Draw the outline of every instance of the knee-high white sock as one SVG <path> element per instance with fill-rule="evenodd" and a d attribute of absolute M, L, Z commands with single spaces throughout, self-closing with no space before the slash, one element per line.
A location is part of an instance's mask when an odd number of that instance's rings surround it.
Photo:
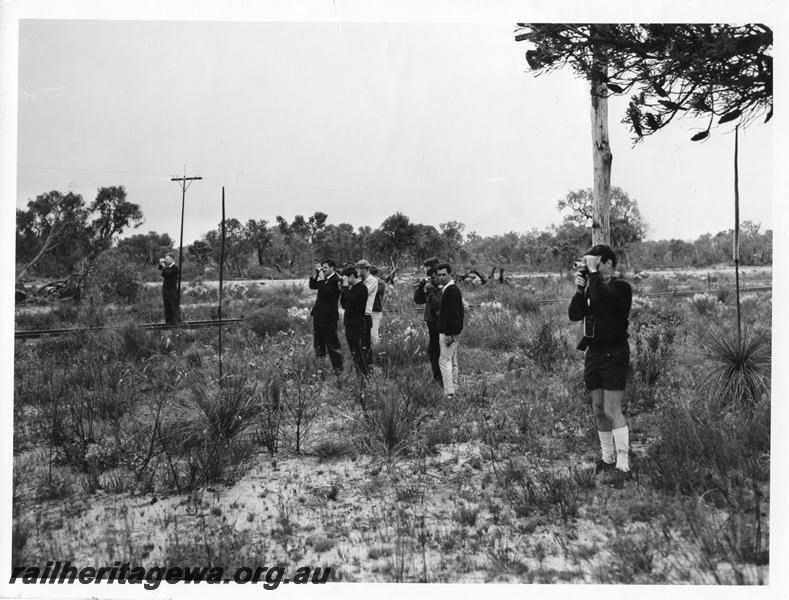
<path fill-rule="evenodd" d="M 598 430 L 598 435 L 600 440 L 602 455 L 602 460 L 607 463 L 611 464 L 615 462 L 614 445 L 614 439 L 611 431 L 602 431 Z"/>
<path fill-rule="evenodd" d="M 622 471 L 629 471 L 629 430 L 627 425 L 614 429 L 611 432 L 613 436 L 616 449 L 616 468 Z"/>

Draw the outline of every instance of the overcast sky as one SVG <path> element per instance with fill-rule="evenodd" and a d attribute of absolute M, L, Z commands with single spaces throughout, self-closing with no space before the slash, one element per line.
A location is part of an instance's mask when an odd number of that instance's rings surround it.
<path fill-rule="evenodd" d="M 186 244 L 219 223 L 221 186 L 226 186 L 228 215 L 242 219 L 328 212 L 329 222 L 376 226 L 398 209 L 415 221 L 435 225 L 453 219 L 482 234 L 542 228 L 559 221 L 555 202 L 570 190 L 592 186 L 588 86 L 568 72 L 535 77 L 527 71 L 524 45 L 513 41 L 513 22 L 763 22 L 775 27 L 777 57 L 786 57 L 787 2 L 780 0 L 547 1 L 403 0 L 204 1 L 0 0 L 0 216 L 3 275 L 13 278 L 14 208 L 49 190 L 76 191 L 90 202 L 100 186 L 125 185 L 129 200 L 141 206 L 147 221 L 138 231 L 167 232 L 177 240 L 181 191 L 169 178 L 184 173 L 204 177 L 187 191 Z M 733 134 L 719 127 L 704 144 L 688 141 L 701 124 L 682 120 L 634 148 L 621 120 L 626 101 L 611 101 L 609 124 L 613 157 L 612 183 L 636 198 L 650 227 L 649 238 L 688 238 L 733 227 Z M 776 258 L 786 249 L 787 120 L 780 100 L 774 121 L 766 125 L 756 123 L 741 133 L 741 217 L 775 229 Z M 10 400 L 13 377 L 13 288 L 8 285 L 1 302 L 8 343 L 0 347 L 0 371 Z M 787 435 L 773 436 L 773 507 L 786 506 Z M 775 310 L 773 325 L 773 364 L 787 364 L 787 311 Z M 785 556 L 786 514 L 773 509 L 770 532 Z M 774 282 L 773 305 L 783 307 L 787 300 L 785 268 L 778 268 Z M 2 480 L 10 490 L 11 435 L 2 436 Z M 775 369 L 772 388 L 780 401 L 789 387 L 786 369 Z M 785 401 L 773 405 L 773 425 L 781 433 L 789 423 Z M 786 98 L 786 68 L 777 60 L 776 97 Z M 773 568 L 770 592 L 786 588 L 786 574 Z M 9 540 L 11 520 L 0 518 L 0 540 Z M 0 515 L 11 515 L 11 497 L 0 497 Z M 2 422 L 13 423 L 12 402 L 6 402 Z M 637 592 L 655 597 L 665 592 L 656 587 Z M 523 595 L 514 586 L 497 594 Z M 364 587 L 342 592 L 364 597 Z M 695 589 L 671 590 L 691 598 Z"/>
<path fill-rule="evenodd" d="M 20 20 L 19 51 L 17 207 L 50 190 L 78 192 L 91 202 L 100 186 L 125 185 L 129 200 L 141 205 L 146 221 L 139 231 L 167 232 L 177 240 L 182 195 L 174 175 L 203 176 L 188 189 L 183 241 L 188 244 L 219 223 L 221 187 L 225 186 L 228 217 L 247 219 L 327 212 L 329 223 L 377 226 L 397 210 L 414 221 L 434 225 L 454 219 L 482 235 L 542 228 L 561 221 L 555 203 L 568 191 L 593 185 L 588 84 L 569 70 L 535 77 L 524 62 L 525 43 L 514 42 L 512 21 L 467 23 L 233 22 L 78 20 Z M 649 226 L 648 238 L 693 238 L 733 227 L 733 134 L 731 128 L 717 128 L 706 143 L 688 141 L 705 124 L 685 118 L 635 147 L 622 120 L 627 98 L 611 100 L 609 125 L 613 158 L 612 183 L 636 199 Z M 758 122 L 741 132 L 740 165 L 741 218 L 772 229 L 773 125 Z"/>

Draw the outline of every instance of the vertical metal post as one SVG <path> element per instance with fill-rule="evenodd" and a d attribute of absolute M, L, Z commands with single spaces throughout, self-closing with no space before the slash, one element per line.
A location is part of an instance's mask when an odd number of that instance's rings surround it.
<path fill-rule="evenodd" d="M 738 177 L 738 138 L 739 124 L 735 128 L 734 174 L 735 208 L 735 223 L 733 245 L 734 245 L 735 281 L 737 309 L 737 332 L 738 350 L 742 348 L 741 333 L 741 315 L 740 294 L 739 271 L 739 200 Z"/>
<path fill-rule="evenodd" d="M 225 190 L 223 185 L 222 190 L 222 205 L 221 210 L 222 214 L 221 227 L 221 241 L 220 258 L 218 311 L 219 333 L 219 349 L 218 353 L 219 359 L 219 385 L 222 386 L 222 309 L 223 287 L 223 272 L 225 248 L 226 227 L 225 226 Z"/>

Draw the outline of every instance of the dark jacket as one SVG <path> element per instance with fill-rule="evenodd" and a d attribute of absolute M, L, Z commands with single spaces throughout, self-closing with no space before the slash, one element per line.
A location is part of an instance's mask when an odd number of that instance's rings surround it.
<path fill-rule="evenodd" d="M 366 327 L 365 315 L 365 311 L 368 295 L 367 287 L 360 281 L 351 287 L 343 287 L 340 299 L 340 302 L 345 312 L 344 313 L 343 323 L 346 331 Z"/>
<path fill-rule="evenodd" d="M 309 289 L 317 289 L 317 295 L 316 300 L 311 312 L 313 317 L 324 320 L 338 320 L 339 316 L 338 307 L 338 301 L 340 297 L 341 280 L 335 272 L 324 280 L 318 280 L 315 276 L 309 278 Z"/>
<path fill-rule="evenodd" d="M 377 287 L 377 292 L 374 299 L 372 310 L 372 312 L 382 312 L 382 301 L 384 296 L 385 290 L 385 282 L 379 277 Z"/>
<path fill-rule="evenodd" d="M 598 273 L 590 273 L 586 293 L 577 292 L 571 300 L 568 310 L 568 316 L 571 321 L 580 321 L 585 317 L 590 316 L 594 318 L 594 337 L 585 339 L 588 345 L 612 344 L 628 340 L 628 321 L 632 298 L 632 289 L 627 282 L 614 278 L 605 283 Z"/>
<path fill-rule="evenodd" d="M 178 268 L 175 263 L 167 267 L 160 267 L 162 278 L 163 276 L 163 290 L 177 290 L 178 274 Z"/>
<path fill-rule="evenodd" d="M 441 295 L 438 319 L 438 332 L 447 335 L 456 335 L 460 334 L 463 328 L 464 314 L 464 308 L 461 291 L 456 284 L 452 283 L 446 285 L 442 290 Z"/>
<path fill-rule="evenodd" d="M 423 279 L 416 287 L 414 293 L 414 302 L 417 304 L 425 304 L 424 316 L 424 320 L 429 323 L 434 323 L 438 321 L 438 316 L 441 299 L 441 291 L 430 283 L 428 279 Z"/>

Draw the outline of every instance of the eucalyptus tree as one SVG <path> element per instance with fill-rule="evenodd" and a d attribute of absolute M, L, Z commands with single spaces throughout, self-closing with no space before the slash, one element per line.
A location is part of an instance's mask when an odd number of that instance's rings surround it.
<path fill-rule="evenodd" d="M 518 23 L 514 39 L 531 43 L 525 57 L 529 67 L 538 74 L 568 68 L 588 80 L 590 92 L 594 175 L 592 233 L 593 243 L 610 243 L 610 181 L 612 156 L 608 135 L 608 96 L 633 93 L 624 120 L 638 141 L 664 128 L 678 115 L 685 114 L 706 119 L 705 126 L 690 139 L 697 142 L 709 136 L 712 126 L 730 123 L 745 126 L 764 114 L 766 122 L 772 117 L 772 49 L 773 34 L 770 28 L 761 24 L 534 24 Z"/>

